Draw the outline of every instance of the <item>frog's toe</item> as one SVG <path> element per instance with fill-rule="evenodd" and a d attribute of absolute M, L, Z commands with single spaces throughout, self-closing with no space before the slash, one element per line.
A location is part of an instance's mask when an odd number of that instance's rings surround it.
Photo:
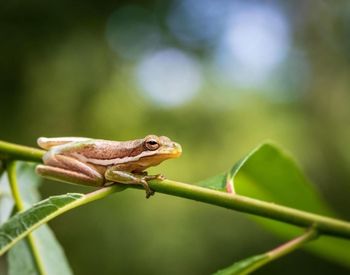
<path fill-rule="evenodd" d="M 103 186 L 106 187 L 111 186 L 116 184 L 116 182 L 106 181 L 108 182 L 105 182 Z"/>
<path fill-rule="evenodd" d="M 164 180 L 165 178 L 162 174 L 158 174 L 156 175 L 148 175 L 143 177 L 143 179 L 147 181 L 152 180 Z"/>
<path fill-rule="evenodd" d="M 155 193 L 155 191 L 151 189 L 147 190 L 146 191 L 146 199 L 147 199 L 154 195 Z"/>
<path fill-rule="evenodd" d="M 155 180 L 156 179 L 160 180 L 164 180 L 167 178 L 165 176 L 161 174 L 158 174 L 154 176 L 156 176 Z"/>

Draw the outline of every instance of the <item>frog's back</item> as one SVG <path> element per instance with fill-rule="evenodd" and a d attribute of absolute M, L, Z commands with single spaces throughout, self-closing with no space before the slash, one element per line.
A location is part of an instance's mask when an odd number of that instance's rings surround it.
<path fill-rule="evenodd" d="M 113 141 L 97 139 L 87 139 L 85 140 L 72 142 L 61 146 L 61 153 L 67 155 L 78 156 L 82 156 L 89 159 L 104 160 L 108 160 L 127 157 L 134 156 L 138 155 L 143 149 L 143 143 L 142 139 L 129 141 Z"/>

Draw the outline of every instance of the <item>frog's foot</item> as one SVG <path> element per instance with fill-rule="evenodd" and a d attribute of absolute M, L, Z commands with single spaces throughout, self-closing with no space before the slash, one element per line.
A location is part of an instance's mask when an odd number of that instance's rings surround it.
<path fill-rule="evenodd" d="M 108 187 L 116 184 L 116 182 L 114 182 L 108 181 L 104 183 L 103 187 Z"/>
<path fill-rule="evenodd" d="M 144 179 L 144 178 L 140 180 L 140 182 L 143 186 L 146 192 L 146 197 L 147 199 L 156 193 L 155 192 L 155 191 L 150 188 L 146 179 Z"/>
<path fill-rule="evenodd" d="M 146 181 L 151 180 L 161 180 L 161 181 L 166 179 L 164 175 L 160 174 L 155 174 L 157 175 L 147 175 L 142 178 L 146 180 Z"/>
<path fill-rule="evenodd" d="M 152 175 L 147 175 L 146 173 L 146 175 L 142 177 L 141 181 L 146 191 L 146 198 L 148 198 L 153 195 L 154 195 L 155 192 L 151 189 L 150 188 L 147 181 L 152 180 L 164 180 L 165 178 L 164 176 L 160 174 Z"/>

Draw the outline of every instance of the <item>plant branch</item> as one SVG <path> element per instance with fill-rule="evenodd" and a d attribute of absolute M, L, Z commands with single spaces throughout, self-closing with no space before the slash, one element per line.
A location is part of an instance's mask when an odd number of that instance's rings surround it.
<path fill-rule="evenodd" d="M 291 208 L 243 196 L 231 194 L 197 186 L 189 184 L 168 180 L 158 181 L 160 180 L 154 180 L 149 183 L 151 188 L 158 192 L 203 202 L 231 209 L 238 211 L 268 218 L 280 221 L 305 228 L 314 225 L 320 233 L 350 239 L 350 223 L 336 219 Z M 0 158 L 4 155 L 7 159 L 28 160 L 38 162 L 42 161 L 41 159 L 45 151 L 23 146 L 16 145 L 5 142 L 0 142 Z M 91 194 L 87 195 L 93 200 L 95 195 Z M 138 186 L 129 185 L 126 187 L 139 188 Z"/>
<path fill-rule="evenodd" d="M 306 230 L 303 234 L 283 244 L 278 247 L 267 253 L 270 259 L 270 261 L 277 259 L 285 255 L 290 253 L 304 245 L 306 243 L 317 238 L 318 237 L 318 233 L 314 226 L 311 226 L 310 228 Z"/>
<path fill-rule="evenodd" d="M 311 227 L 301 235 L 283 244 L 272 250 L 265 253 L 253 256 L 239 261 L 230 266 L 215 273 L 215 275 L 221 275 L 236 274 L 245 275 L 249 274 L 263 266 L 273 261 L 294 251 L 304 245 L 304 244 L 317 238 L 318 234 L 314 227 Z"/>
<path fill-rule="evenodd" d="M 42 157 L 45 152 L 44 150 L 34 148 L 15 144 L 2 141 L 0 141 L 0 159 L 7 160 L 20 160 L 27 161 L 40 162 L 42 161 Z"/>
<path fill-rule="evenodd" d="M 149 182 L 150 187 L 157 192 L 182 197 L 215 205 L 238 211 L 272 219 L 284 222 L 304 228 L 314 225 L 320 233 L 350 239 L 350 222 L 340 220 L 288 207 L 255 199 L 240 195 L 227 193 L 197 186 L 195 185 L 178 182 L 166 179 L 162 181 L 157 180 Z M 127 187 L 135 188 L 135 186 L 129 186 Z"/>
<path fill-rule="evenodd" d="M 287 242 L 268 252 L 263 255 L 267 255 L 260 261 L 250 267 L 249 269 L 245 270 L 244 274 L 248 274 L 269 263 L 294 251 L 298 249 L 304 245 L 305 244 L 317 238 L 319 233 L 317 231 L 313 226 L 308 229 L 301 235 Z"/>
<path fill-rule="evenodd" d="M 9 161 L 6 166 L 10 187 L 17 211 L 18 212 L 24 211 L 25 209 L 23 202 L 20 195 L 16 172 L 16 165 L 15 161 Z M 35 264 L 39 273 L 39 274 L 43 275 L 46 274 L 44 266 L 41 260 L 41 258 L 38 250 L 35 244 L 35 239 L 33 235 L 32 234 L 28 234 L 27 239 Z"/>

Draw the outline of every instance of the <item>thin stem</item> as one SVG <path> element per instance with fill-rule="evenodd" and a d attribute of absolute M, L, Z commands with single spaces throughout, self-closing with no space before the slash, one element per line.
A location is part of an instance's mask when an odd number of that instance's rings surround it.
<path fill-rule="evenodd" d="M 257 256 L 262 260 L 259 260 L 250 265 L 247 269 L 244 269 L 240 274 L 244 275 L 249 274 L 263 266 L 275 260 L 292 252 L 296 250 L 308 242 L 313 240 L 317 238 L 318 234 L 317 230 L 313 226 L 308 229 L 301 235 L 287 242 L 268 252 Z"/>
<path fill-rule="evenodd" d="M 301 235 L 293 239 L 288 242 L 283 244 L 269 252 L 266 254 L 270 257 L 270 261 L 277 259 L 296 250 L 306 243 L 317 238 L 318 237 L 318 233 L 314 226 L 313 226 L 308 229 Z"/>
<path fill-rule="evenodd" d="M 24 211 L 25 209 L 23 202 L 20 195 L 19 188 L 16 175 L 16 165 L 15 161 L 9 161 L 6 166 L 10 187 L 17 211 L 17 212 Z M 33 258 L 39 274 L 43 275 L 46 274 L 45 269 L 38 250 L 35 244 L 35 240 L 33 234 L 29 233 L 27 237 L 27 242 L 28 240 L 29 247 L 32 252 Z"/>
<path fill-rule="evenodd" d="M 348 222 L 315 214 L 276 204 L 258 200 L 243 196 L 213 190 L 189 184 L 168 180 L 161 181 L 157 180 L 150 181 L 151 188 L 158 192 L 181 197 L 203 202 L 231 209 L 238 211 L 268 218 L 280 221 L 305 228 L 315 225 L 318 231 L 323 234 L 336 236 L 350 239 L 350 223 Z M 6 156 L 7 159 L 25 160 L 29 160 L 37 162 L 41 162 L 45 151 L 0 141 L 0 158 Z M 131 185 L 127 187 L 136 187 Z"/>
<path fill-rule="evenodd" d="M 16 165 L 15 161 L 9 161 L 7 164 L 7 173 L 11 191 L 13 199 L 14 199 L 15 205 L 18 212 L 24 210 L 24 205 L 22 200 L 20 196 L 19 187 L 17 182 L 16 171 Z"/>

